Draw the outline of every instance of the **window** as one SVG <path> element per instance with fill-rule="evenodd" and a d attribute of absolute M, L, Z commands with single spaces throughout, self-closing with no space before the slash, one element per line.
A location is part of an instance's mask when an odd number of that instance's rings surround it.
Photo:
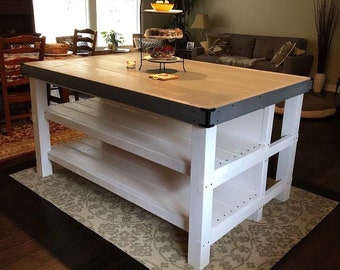
<path fill-rule="evenodd" d="M 77 28 L 86 28 L 88 24 L 87 23 L 86 0 L 33 0 L 34 13 L 36 30 L 39 34 L 40 33 L 46 37 L 46 42 L 51 43 L 55 43 L 55 36 L 64 36 L 73 35 L 74 29 Z"/>
<path fill-rule="evenodd" d="M 117 32 L 122 34 L 124 38 L 124 45 L 132 45 L 132 33 L 139 33 L 139 0 L 33 0 L 36 31 L 40 34 L 45 35 L 48 43 L 55 43 L 55 36 L 68 36 L 73 34 L 75 28 L 81 29 L 88 28 L 97 29 L 98 33 L 97 46 L 104 47 L 107 45 L 99 32 L 112 30 L 113 29 Z"/>
<path fill-rule="evenodd" d="M 100 34 L 101 31 L 108 31 L 112 29 L 119 33 L 121 33 L 124 38 L 124 44 L 132 45 L 132 33 L 139 33 L 139 1 L 135 0 L 96 0 L 97 28 Z M 105 43 L 101 36 L 98 36 L 98 46 L 105 46 Z"/>

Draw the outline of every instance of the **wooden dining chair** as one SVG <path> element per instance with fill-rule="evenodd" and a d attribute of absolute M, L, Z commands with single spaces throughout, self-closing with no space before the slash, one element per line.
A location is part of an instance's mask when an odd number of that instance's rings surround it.
<path fill-rule="evenodd" d="M 97 32 L 96 30 L 88 29 L 84 29 L 80 30 L 76 29 L 74 30 L 73 43 L 73 53 L 78 55 L 89 56 L 94 54 L 97 40 Z"/>
<path fill-rule="evenodd" d="M 51 102 L 58 103 L 65 103 L 70 101 L 69 97 L 71 96 L 69 95 L 74 95 L 75 101 L 79 100 L 79 93 L 74 91 L 69 90 L 65 88 L 47 83 L 47 93 L 48 103 L 50 106 Z M 69 45 L 70 47 L 70 51 L 74 52 L 73 51 L 74 45 L 73 47 L 74 41 L 74 35 L 69 35 L 65 36 L 57 36 L 56 39 L 56 43 L 64 43 Z M 79 38 L 82 35 L 78 35 Z"/>
<path fill-rule="evenodd" d="M 11 122 L 16 119 L 29 118 L 31 115 L 31 102 L 29 79 L 28 77 L 21 73 L 21 64 L 28 62 L 44 60 L 45 44 L 45 37 L 40 37 L 29 35 L 24 35 L 20 36 L 10 37 L 6 38 L 0 37 L 0 62 L 1 90 L 3 99 L 3 103 L 5 120 L 5 126 L 6 134 L 10 136 L 12 129 Z M 25 103 L 25 107 L 21 109 L 18 104 L 14 109 L 13 104 Z"/>

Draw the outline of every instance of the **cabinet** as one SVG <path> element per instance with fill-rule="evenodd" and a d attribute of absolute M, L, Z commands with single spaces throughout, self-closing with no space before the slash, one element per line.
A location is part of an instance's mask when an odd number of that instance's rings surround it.
<path fill-rule="evenodd" d="M 152 36 L 153 39 L 160 39 L 164 41 L 172 40 L 173 45 L 171 44 L 172 47 L 174 47 L 175 52 L 174 56 L 165 59 L 161 58 L 155 58 L 148 56 L 144 56 L 143 54 L 146 48 L 144 47 L 143 42 L 140 42 L 141 46 L 140 47 L 140 64 L 139 71 L 142 67 L 143 61 L 147 61 L 159 64 L 159 73 L 166 72 L 166 64 L 181 62 L 185 72 L 184 58 L 181 58 L 179 45 L 178 38 L 174 37 L 169 37 L 169 38 L 162 36 Z M 153 9 L 149 8 L 149 9 L 145 8 L 144 4 L 144 0 L 141 0 L 140 5 L 140 37 L 144 37 L 143 20 L 143 15 L 153 15 L 151 16 L 160 15 L 182 16 L 184 22 L 182 27 L 174 26 L 180 28 L 183 32 L 183 37 L 185 33 L 185 9 L 184 0 L 174 0 L 174 7 L 176 8 L 169 11 L 157 11 Z"/>
<path fill-rule="evenodd" d="M 0 0 L 0 36 L 4 37 L 16 35 L 21 34 L 35 34 L 35 27 L 34 18 L 33 5 L 32 0 Z"/>

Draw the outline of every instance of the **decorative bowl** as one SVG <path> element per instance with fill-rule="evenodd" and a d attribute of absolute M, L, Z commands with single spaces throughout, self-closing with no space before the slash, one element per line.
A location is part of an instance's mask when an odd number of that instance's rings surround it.
<path fill-rule="evenodd" d="M 152 8 L 157 11 L 167 12 L 173 9 L 174 5 L 175 4 L 167 3 L 151 3 Z"/>
<path fill-rule="evenodd" d="M 165 45 L 161 47 L 152 48 L 148 48 L 147 50 L 151 57 L 155 59 L 171 59 L 171 58 L 174 54 L 174 49 L 173 47 L 168 45 Z"/>

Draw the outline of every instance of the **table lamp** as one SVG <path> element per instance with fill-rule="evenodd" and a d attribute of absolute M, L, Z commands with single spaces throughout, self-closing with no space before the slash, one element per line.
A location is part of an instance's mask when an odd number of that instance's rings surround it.
<path fill-rule="evenodd" d="M 203 30 L 209 28 L 209 18 L 207 14 L 196 14 L 193 24 L 191 26 L 192 29 L 200 29 L 200 34 L 199 41 L 202 41 L 203 34 Z"/>

